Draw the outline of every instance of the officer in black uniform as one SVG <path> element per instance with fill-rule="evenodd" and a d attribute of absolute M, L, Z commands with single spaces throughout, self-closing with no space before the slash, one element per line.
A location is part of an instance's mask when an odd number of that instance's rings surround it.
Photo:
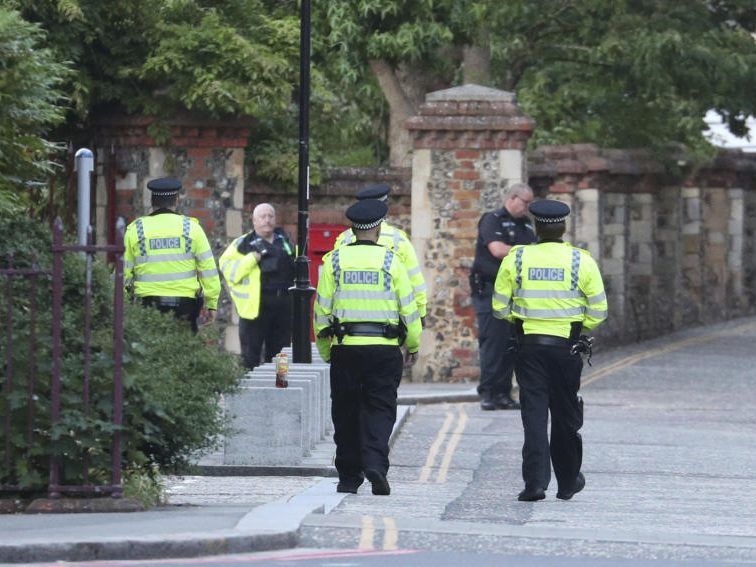
<path fill-rule="evenodd" d="M 480 379 L 478 390 L 481 400 L 481 410 L 519 409 L 519 405 L 511 396 L 514 354 L 508 347 L 512 334 L 512 325 L 507 321 L 493 318 L 491 306 L 494 282 L 502 260 L 513 246 L 533 243 L 536 239 L 533 226 L 526 215 L 528 206 L 533 200 L 532 188 L 522 182 L 514 185 L 509 189 L 503 208 L 485 214 L 479 220 L 475 257 L 470 278 L 472 297 L 477 316 L 480 365 Z"/>

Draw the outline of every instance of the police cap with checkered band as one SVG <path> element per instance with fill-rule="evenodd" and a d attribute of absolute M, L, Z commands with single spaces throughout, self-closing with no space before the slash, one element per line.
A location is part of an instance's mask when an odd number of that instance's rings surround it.
<path fill-rule="evenodd" d="M 352 223 L 353 229 L 362 230 L 368 230 L 379 225 L 388 212 L 388 208 L 385 202 L 375 199 L 367 199 L 358 201 L 347 209 L 346 216 Z"/>
<path fill-rule="evenodd" d="M 564 222 L 570 213 L 570 207 L 562 202 L 556 200 L 544 199 L 532 202 L 529 206 L 529 211 L 533 216 L 537 223 L 554 224 Z"/>

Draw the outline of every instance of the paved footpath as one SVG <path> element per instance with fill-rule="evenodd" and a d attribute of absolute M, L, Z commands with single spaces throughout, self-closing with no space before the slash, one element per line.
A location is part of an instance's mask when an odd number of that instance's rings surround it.
<path fill-rule="evenodd" d="M 594 367 L 585 369 L 582 393 L 586 404 L 584 469 L 588 487 L 570 502 L 556 501 L 553 486 L 544 502 L 522 504 L 515 499 L 521 486 L 520 471 L 521 426 L 518 412 L 481 412 L 469 386 L 403 385 L 403 396 L 435 398 L 442 403 L 418 406 L 407 419 L 392 451 L 391 497 L 374 497 L 365 485 L 358 495 L 336 495 L 334 478 L 293 476 L 176 478 L 169 481 L 170 507 L 143 513 L 41 516 L 0 516 L 0 562 L 196 556 L 295 547 L 388 551 L 410 549 L 507 555 L 679 560 L 756 562 L 756 317 L 687 332 L 595 355 Z"/>

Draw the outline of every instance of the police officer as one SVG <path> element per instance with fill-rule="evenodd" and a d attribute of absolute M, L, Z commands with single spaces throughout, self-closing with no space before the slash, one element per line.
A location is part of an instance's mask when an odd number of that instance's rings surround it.
<path fill-rule="evenodd" d="M 389 467 L 388 442 L 396 417 L 397 390 L 403 371 L 402 341 L 407 350 L 403 363 L 414 364 L 419 346 L 421 330 L 420 317 L 413 295 L 412 284 L 405 268 L 393 250 L 377 244 L 383 219 L 388 210 L 385 203 L 377 200 L 362 200 L 349 207 L 345 214 L 352 222 L 354 242 L 325 254 L 317 289 L 314 326 L 317 347 L 324 360 L 331 362 L 330 378 L 336 455 L 335 464 L 339 475 L 338 492 L 356 493 L 366 476 L 371 483 L 373 495 L 389 495 L 390 489 L 387 474 Z"/>
<path fill-rule="evenodd" d="M 588 252 L 562 241 L 570 208 L 565 204 L 551 199 L 532 203 L 529 208 L 535 219 L 538 241 L 536 245 L 514 247 L 502 262 L 496 279 L 492 306 L 495 317 L 512 321 L 517 331 L 519 350 L 516 366 L 517 379 L 520 386 L 521 413 L 524 430 L 523 462 L 522 471 L 525 487 L 517 498 L 522 501 L 535 501 L 543 499 L 550 480 L 550 460 L 558 483 L 557 498 L 568 500 L 584 488 L 585 478 L 580 471 L 582 460 L 582 439 L 578 432 L 583 423 L 583 405 L 578 393 L 583 363 L 580 352 L 590 353 L 591 339 L 581 334 L 583 330 L 592 330 L 607 318 L 607 301 L 601 275 L 596 263 Z M 550 412 L 551 420 L 551 440 L 546 430 Z"/>
<path fill-rule="evenodd" d="M 427 313 L 427 286 L 419 264 L 415 250 L 407 234 L 402 230 L 383 221 L 381 225 L 381 232 L 378 239 L 378 244 L 391 249 L 405 266 L 413 286 L 413 291 L 418 311 L 421 317 L 421 322 L 424 326 Z M 355 197 L 359 200 L 370 199 L 380 200 L 387 204 L 390 186 L 384 183 L 368 185 L 356 193 Z M 351 229 L 347 229 L 338 236 L 335 242 L 334 248 L 349 244 L 355 241 L 354 233 Z"/>
<path fill-rule="evenodd" d="M 481 398 L 481 410 L 519 409 L 519 405 L 511 396 L 514 354 L 508 346 L 513 331 L 510 323 L 492 317 L 491 300 L 495 278 L 502 260 L 509 254 L 513 246 L 533 243 L 536 239 L 532 224 L 526 215 L 528 206 L 533 200 L 533 192 L 527 184 L 520 183 L 510 186 L 503 208 L 484 214 L 479 221 L 474 263 L 471 271 L 470 284 L 477 319 L 480 366 L 480 377 L 478 392 Z"/>
<path fill-rule="evenodd" d="M 264 345 L 266 362 L 270 362 L 283 348 L 291 343 L 292 311 L 288 289 L 294 284 L 294 248 L 285 232 L 276 225 L 275 209 L 269 204 L 263 203 L 254 208 L 252 217 L 253 230 L 232 242 L 222 254 L 219 264 L 240 319 L 239 335 L 243 361 L 246 368 L 251 370 L 260 365 Z"/>
<path fill-rule="evenodd" d="M 151 192 L 151 203 L 154 210 L 150 215 L 138 218 L 127 226 L 124 238 L 124 278 L 126 287 L 146 305 L 153 306 L 163 312 L 173 312 L 177 318 L 187 321 L 196 334 L 198 315 L 208 321 L 214 318 L 220 291 L 220 281 L 214 258 L 207 237 L 196 219 L 175 212 L 181 181 L 171 178 L 160 178 L 148 182 L 147 187 Z"/>

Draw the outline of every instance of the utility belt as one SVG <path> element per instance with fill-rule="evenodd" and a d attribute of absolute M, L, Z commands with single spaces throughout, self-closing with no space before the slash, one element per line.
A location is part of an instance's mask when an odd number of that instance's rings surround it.
<path fill-rule="evenodd" d="M 406 328 L 403 324 L 395 325 L 383 323 L 371 322 L 350 322 L 342 323 L 336 320 L 329 326 L 318 333 L 318 337 L 323 338 L 336 337 L 340 345 L 345 336 L 381 337 L 391 339 L 399 339 L 399 344 L 402 345 L 406 338 Z"/>
<path fill-rule="evenodd" d="M 170 308 L 175 308 L 195 306 L 201 301 L 201 298 L 180 297 L 168 296 L 145 296 L 140 298 L 143 304 L 143 305 Z"/>
<path fill-rule="evenodd" d="M 581 334 L 582 330 L 582 322 L 571 322 L 570 337 L 567 338 L 550 335 L 536 334 L 523 334 L 523 319 L 515 319 L 515 332 L 517 339 L 518 345 L 533 345 L 559 347 L 569 348 L 572 355 L 585 355 L 587 364 L 591 365 L 592 349 L 594 342 L 594 338 Z"/>

